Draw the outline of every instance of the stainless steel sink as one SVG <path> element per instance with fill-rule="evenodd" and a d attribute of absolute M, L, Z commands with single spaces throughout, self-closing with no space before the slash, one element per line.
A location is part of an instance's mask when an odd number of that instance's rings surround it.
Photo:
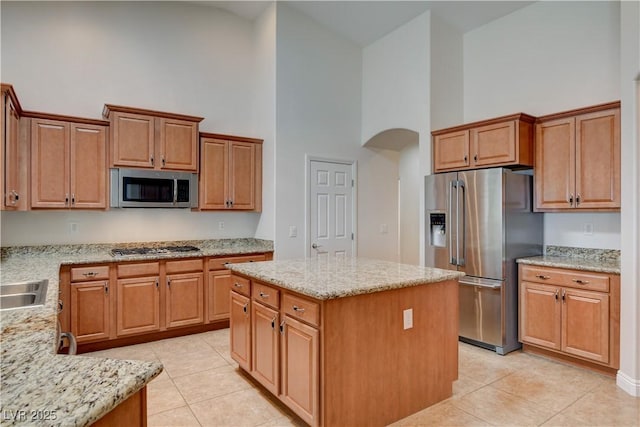
<path fill-rule="evenodd" d="M 0 285 L 0 310 L 7 310 L 23 308 L 30 308 L 43 305 L 46 299 L 48 284 L 48 280 L 42 280 L 38 281 L 34 281 L 15 283 Z"/>

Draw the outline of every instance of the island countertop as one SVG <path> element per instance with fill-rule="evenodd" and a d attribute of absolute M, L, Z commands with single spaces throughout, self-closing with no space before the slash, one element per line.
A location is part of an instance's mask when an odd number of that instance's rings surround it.
<path fill-rule="evenodd" d="M 43 279 L 49 280 L 46 300 L 44 306 L 0 312 L 0 342 L 1 346 L 0 369 L 2 396 L 0 407 L 1 425 L 48 425 L 83 426 L 90 425 L 138 391 L 163 370 L 160 362 L 131 361 L 56 354 L 57 346 L 56 330 L 58 301 L 59 273 L 61 265 L 132 261 L 150 259 L 167 259 L 200 256 L 216 256 L 273 251 L 273 242 L 254 239 L 220 239 L 199 241 L 143 243 L 147 245 L 194 244 L 200 248 L 201 252 L 189 253 L 113 257 L 109 250 L 116 246 L 138 246 L 134 243 L 124 245 L 104 244 L 3 247 L 0 265 L 2 284 Z"/>
<path fill-rule="evenodd" d="M 407 287 L 458 279 L 465 275 L 462 272 L 404 264 L 394 262 L 354 257 L 341 258 L 281 260 L 229 265 L 229 270 L 320 300 L 326 300 Z"/>

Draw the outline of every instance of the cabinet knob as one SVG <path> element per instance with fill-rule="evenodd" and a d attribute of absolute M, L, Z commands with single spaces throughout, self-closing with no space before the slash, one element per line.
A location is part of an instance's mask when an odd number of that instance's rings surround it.
<path fill-rule="evenodd" d="M 69 202 L 69 197 L 68 193 L 66 194 L 65 195 L 65 204 L 66 206 Z"/>
<path fill-rule="evenodd" d="M 555 292 L 555 299 L 557 302 L 558 298 L 558 295 L 559 293 L 557 289 Z"/>
<path fill-rule="evenodd" d="M 305 311 L 305 309 L 297 306 L 295 305 L 291 308 L 293 308 L 293 310 L 299 313 L 304 313 Z"/>
<path fill-rule="evenodd" d="M 170 289 L 171 281 L 170 279 L 167 279 L 167 285 Z"/>
<path fill-rule="evenodd" d="M 573 195 L 574 194 L 570 193 L 568 202 L 569 202 L 570 205 L 573 206 L 573 199 L 574 201 Z"/>
<path fill-rule="evenodd" d="M 468 157 L 466 154 L 464 157 L 464 162 L 467 162 L 468 158 Z"/>
<path fill-rule="evenodd" d="M 474 162 L 477 162 L 477 159 L 478 157 L 476 153 L 474 156 Z"/>
<path fill-rule="evenodd" d="M 241 288 L 244 286 L 240 283 L 236 282 L 234 282 L 234 286 L 237 288 Z"/>
<path fill-rule="evenodd" d="M 154 165 L 154 158 L 152 155 L 150 158 L 150 162 L 153 167 Z"/>
<path fill-rule="evenodd" d="M 71 204 L 74 205 L 75 205 L 75 194 L 72 194 L 71 200 Z"/>
<path fill-rule="evenodd" d="M 248 304 L 244 304 L 243 308 L 243 312 L 246 313 L 248 312 Z"/>
<path fill-rule="evenodd" d="M 109 288 L 107 282 L 105 282 L 104 286 L 105 294 L 108 294 L 109 290 Z"/>
<path fill-rule="evenodd" d="M 577 207 L 580 203 L 580 194 L 577 194 L 576 197 L 576 205 Z"/>
<path fill-rule="evenodd" d="M 269 297 L 269 294 L 266 294 L 261 291 L 259 294 L 260 297 L 264 299 L 265 299 Z"/>
<path fill-rule="evenodd" d="M 161 159 L 162 163 L 162 167 L 164 167 L 166 162 L 165 161 L 164 155 Z"/>
<path fill-rule="evenodd" d="M 275 323 L 277 318 L 277 314 L 276 316 L 274 316 L 271 322 L 271 325 L 272 329 L 275 329 Z"/>

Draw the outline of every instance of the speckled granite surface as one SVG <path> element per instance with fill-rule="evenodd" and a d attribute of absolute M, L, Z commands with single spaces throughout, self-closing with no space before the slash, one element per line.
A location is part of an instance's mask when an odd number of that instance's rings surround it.
<path fill-rule="evenodd" d="M 230 265 L 229 269 L 256 279 L 318 299 L 323 300 L 381 291 L 457 279 L 465 274 L 460 272 L 361 258 L 330 258 L 322 259 L 281 260 Z"/>
<path fill-rule="evenodd" d="M 586 271 L 598 272 L 616 274 L 620 274 L 620 250 L 611 250 L 554 246 L 546 246 L 544 255 L 535 257 L 521 258 L 517 260 L 518 263 L 551 267 L 565 268 Z"/>
<path fill-rule="evenodd" d="M 1 347 L 0 370 L 0 385 L 2 394 L 0 406 L 0 425 L 46 425 L 83 426 L 91 424 L 139 390 L 162 371 L 162 364 L 155 362 L 114 360 L 56 354 L 56 335 L 59 269 L 61 265 L 150 259 L 224 255 L 273 251 L 273 242 L 253 239 L 222 239 L 222 240 L 175 242 L 154 242 L 155 245 L 189 244 L 202 248 L 200 253 L 112 257 L 109 251 L 116 246 L 139 246 L 152 244 L 100 245 L 75 245 L 2 248 L 0 262 L 0 284 L 45 279 L 49 280 L 46 303 L 41 307 L 0 312 L 0 343 Z"/>

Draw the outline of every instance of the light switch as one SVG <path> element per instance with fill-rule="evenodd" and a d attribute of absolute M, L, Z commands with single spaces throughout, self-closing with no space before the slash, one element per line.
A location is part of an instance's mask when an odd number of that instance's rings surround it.
<path fill-rule="evenodd" d="M 411 309 L 405 309 L 403 312 L 403 325 L 404 331 L 413 327 L 413 310 Z"/>

